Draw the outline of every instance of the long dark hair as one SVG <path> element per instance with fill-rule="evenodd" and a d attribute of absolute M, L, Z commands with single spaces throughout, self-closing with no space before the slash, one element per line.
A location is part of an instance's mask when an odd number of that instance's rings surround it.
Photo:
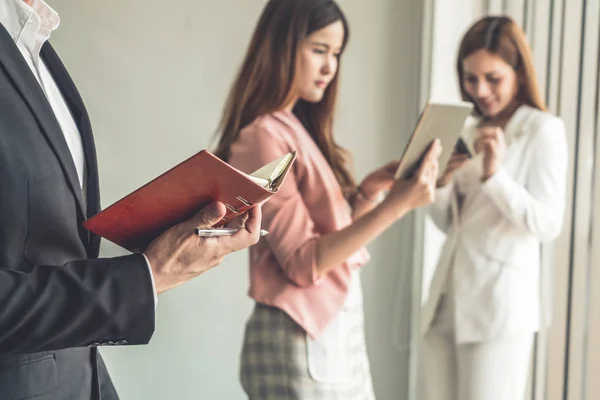
<path fill-rule="evenodd" d="M 515 21 L 506 16 L 489 16 L 481 19 L 471 26 L 463 38 L 460 47 L 457 60 L 457 72 L 461 93 L 464 100 L 471 101 L 469 96 L 464 87 L 463 60 L 476 51 L 483 49 L 499 56 L 514 69 L 520 79 L 518 98 L 520 102 L 541 110 L 547 110 L 539 89 L 534 66 L 532 53 L 527 41 L 525 34 Z M 476 109 L 477 114 L 481 114 L 480 110 Z"/>
<path fill-rule="evenodd" d="M 281 110 L 289 101 L 296 68 L 296 56 L 300 45 L 310 34 L 338 21 L 342 22 L 345 32 L 342 50 L 346 47 L 349 35 L 348 23 L 343 13 L 334 0 L 270 0 L 265 7 L 253 34 L 244 60 L 229 94 L 218 131 L 219 141 L 215 153 L 219 158 L 228 161 L 232 144 L 238 139 L 241 129 L 253 122 L 258 116 Z M 349 153 L 334 141 L 332 129 L 334 112 L 338 90 L 338 72 L 325 91 L 322 101 L 313 104 L 299 99 L 293 111 L 309 133 L 330 165 L 345 193 L 350 193 L 355 190 L 356 184 L 348 167 Z"/>

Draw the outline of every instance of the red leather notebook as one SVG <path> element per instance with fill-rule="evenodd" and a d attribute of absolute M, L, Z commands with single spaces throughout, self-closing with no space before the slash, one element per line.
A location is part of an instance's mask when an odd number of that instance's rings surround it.
<path fill-rule="evenodd" d="M 191 217 L 203 207 L 213 201 L 220 201 L 226 205 L 227 213 L 224 219 L 215 226 L 219 226 L 275 194 L 292 164 L 295 158 L 295 152 L 266 166 L 257 172 L 268 170 L 269 165 L 278 168 L 278 175 L 269 177 L 269 181 L 255 182 L 247 175 L 234 168 L 207 151 L 203 150 L 164 173 L 87 220 L 83 222 L 83 226 L 90 231 L 130 251 L 143 251 L 153 239 L 170 227 Z"/>

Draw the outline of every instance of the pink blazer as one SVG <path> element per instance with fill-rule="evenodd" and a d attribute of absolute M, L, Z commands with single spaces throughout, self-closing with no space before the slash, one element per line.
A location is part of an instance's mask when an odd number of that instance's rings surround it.
<path fill-rule="evenodd" d="M 283 310 L 313 338 L 317 338 L 340 311 L 346 298 L 351 280 L 351 271 L 364 265 L 370 259 L 366 249 L 360 249 L 343 263 L 320 278 L 316 269 L 316 240 L 322 235 L 343 229 L 352 222 L 351 209 L 332 170 L 310 135 L 292 112 L 280 111 L 261 116 L 241 131 L 240 137 L 232 147 L 229 163 L 242 171 L 249 173 L 293 150 L 297 151 L 297 158 L 278 193 L 263 206 L 263 228 L 271 232 L 250 250 L 250 284 L 249 295 L 258 302 Z"/>

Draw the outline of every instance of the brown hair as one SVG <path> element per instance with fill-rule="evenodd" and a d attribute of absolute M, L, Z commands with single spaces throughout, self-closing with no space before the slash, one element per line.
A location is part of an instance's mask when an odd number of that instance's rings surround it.
<path fill-rule="evenodd" d="M 458 79 L 463 100 L 472 101 L 464 88 L 463 65 L 463 60 L 473 53 L 482 49 L 499 56 L 514 69 L 520 79 L 520 87 L 517 95 L 520 102 L 541 110 L 547 110 L 539 90 L 533 61 L 533 57 L 524 32 L 509 16 L 489 16 L 481 19 L 471 26 L 463 38 L 460 47 L 457 60 Z M 480 114 L 476 105 L 476 112 Z"/>
<path fill-rule="evenodd" d="M 238 139 L 241 129 L 253 122 L 258 116 L 281 110 L 290 100 L 290 94 L 295 73 L 297 51 L 302 41 L 314 32 L 338 21 L 343 23 L 345 32 L 342 51 L 347 44 L 349 33 L 347 20 L 338 5 L 332 0 L 270 0 L 265 7 L 253 34 L 244 60 L 229 94 L 218 130 L 219 141 L 215 154 L 227 162 L 232 144 Z M 338 72 L 328 86 L 321 101 L 313 104 L 299 99 L 292 111 L 310 134 L 331 167 L 339 183 L 347 194 L 353 192 L 356 187 L 354 179 L 347 166 L 349 153 L 335 142 L 333 136 L 333 118 L 338 89 Z"/>

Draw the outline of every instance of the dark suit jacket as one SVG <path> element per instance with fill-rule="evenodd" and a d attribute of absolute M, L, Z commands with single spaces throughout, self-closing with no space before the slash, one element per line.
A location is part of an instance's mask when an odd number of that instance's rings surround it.
<path fill-rule="evenodd" d="M 89 399 L 116 398 L 116 394 L 96 349 L 97 345 L 126 344 L 146 344 L 154 331 L 154 301 L 150 278 L 144 258 L 141 254 L 111 259 L 97 259 L 100 239 L 84 230 L 81 224 L 84 219 L 98 212 L 100 207 L 97 164 L 90 122 L 83 103 L 73 82 L 50 44 L 44 44 L 41 55 L 63 94 L 82 137 L 87 165 L 87 204 L 85 204 L 72 157 L 56 118 L 38 83 L 9 34 L 0 23 L 0 398 L 4 400 L 23 399 L 35 396 L 36 400 Z"/>

